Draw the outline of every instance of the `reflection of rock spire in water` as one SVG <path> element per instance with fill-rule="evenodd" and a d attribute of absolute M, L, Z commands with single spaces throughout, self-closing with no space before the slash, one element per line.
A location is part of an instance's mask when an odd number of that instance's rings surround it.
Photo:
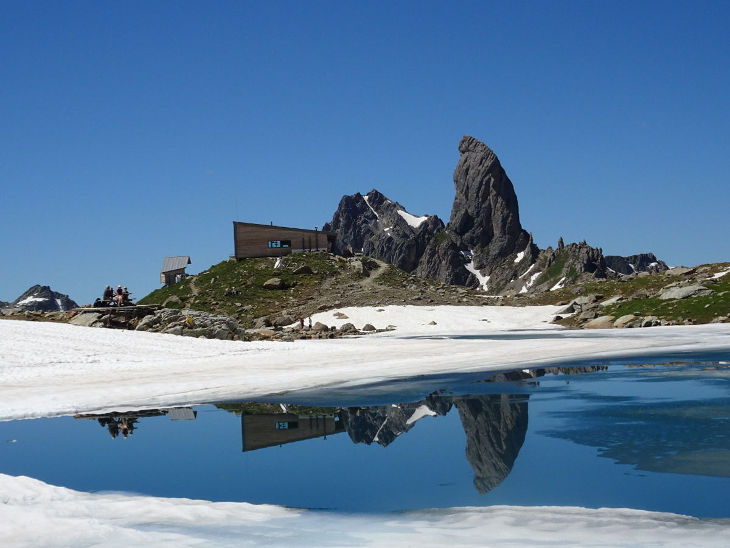
<path fill-rule="evenodd" d="M 524 441 L 528 423 L 528 404 L 525 396 L 503 395 L 486 395 L 454 401 L 454 405 L 458 409 L 463 428 L 467 437 L 466 456 L 475 473 L 474 484 L 480 494 L 484 494 L 500 484 L 510 472 Z"/>

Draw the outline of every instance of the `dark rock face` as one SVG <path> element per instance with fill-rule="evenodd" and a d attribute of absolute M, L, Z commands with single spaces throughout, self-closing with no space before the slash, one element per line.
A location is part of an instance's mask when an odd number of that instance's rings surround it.
<path fill-rule="evenodd" d="M 415 420 L 409 421 L 421 406 L 427 406 L 431 414 L 444 415 L 451 409 L 451 401 L 440 401 L 444 398 L 434 398 L 439 401 L 426 401 L 395 406 L 386 406 L 344 409 L 340 411 L 340 417 L 349 436 L 354 443 L 364 443 L 369 445 L 375 442 L 385 447 L 392 443 L 397 437 L 409 431 L 416 424 Z"/>
<path fill-rule="evenodd" d="M 337 233 L 335 252 L 346 255 L 361 251 L 366 255 L 393 264 L 406 271 L 410 272 L 415 269 L 428 243 L 436 233 L 444 229 L 443 222 L 436 216 L 417 217 L 409 214 L 401 204 L 392 201 L 376 190 L 372 190 L 366 195 L 356 194 L 343 197 L 331 221 L 323 226 L 323 230 Z"/>
<path fill-rule="evenodd" d="M 432 239 L 425 249 L 417 267 L 414 273 L 420 276 L 453 285 L 463 285 L 469 287 L 477 287 L 479 283 L 476 277 L 464 267 L 468 262 L 466 256 L 449 236 L 447 232 L 441 232 L 437 237 Z"/>
<path fill-rule="evenodd" d="M 68 295 L 62 294 L 51 290 L 49 286 L 34 285 L 25 292 L 9 305 L 10 307 L 29 311 L 41 311 L 45 312 L 56 311 L 66 311 L 78 307 L 77 303 L 70 299 Z"/>
<path fill-rule="evenodd" d="M 661 272 L 667 270 L 668 266 L 662 261 L 656 258 L 653 253 L 644 253 L 625 257 L 619 256 L 605 256 L 606 266 L 615 272 L 621 274 L 630 274 L 636 272 Z"/>
<path fill-rule="evenodd" d="M 528 406 L 526 397 L 507 394 L 487 395 L 455 401 L 467 439 L 466 448 L 466 457 L 475 473 L 474 484 L 480 494 L 484 494 L 493 489 L 503 481 L 511 471 L 518 454 L 524 442 L 528 424 Z"/>
<path fill-rule="evenodd" d="M 520 223 L 517 197 L 512 184 L 501 165 L 495 153 L 483 143 L 472 137 L 464 136 L 459 145 L 460 158 L 455 169 L 453 177 L 456 192 L 448 228 L 459 237 L 460 244 L 469 249 L 479 248 L 483 250 L 481 264 L 474 262 L 477 267 L 486 266 L 489 262 L 524 250 L 528 243 L 529 236 Z"/>

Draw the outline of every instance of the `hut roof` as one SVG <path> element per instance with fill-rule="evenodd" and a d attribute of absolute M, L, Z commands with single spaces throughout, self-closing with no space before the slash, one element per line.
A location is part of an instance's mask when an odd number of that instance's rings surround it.
<path fill-rule="evenodd" d="M 169 272 L 176 270 L 185 269 L 188 264 L 192 264 L 189 256 L 174 256 L 172 257 L 164 257 L 161 273 Z"/>

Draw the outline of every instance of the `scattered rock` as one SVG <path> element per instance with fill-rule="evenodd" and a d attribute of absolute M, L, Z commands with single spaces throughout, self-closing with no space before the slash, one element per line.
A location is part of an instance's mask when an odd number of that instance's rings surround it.
<path fill-rule="evenodd" d="M 362 331 L 370 332 L 375 331 L 376 331 L 376 329 L 372 324 L 368 323 L 362 327 Z"/>
<path fill-rule="evenodd" d="M 358 331 L 357 330 L 357 329 L 352 323 L 346 322 L 338 329 L 342 332 L 350 333 Z"/>
<path fill-rule="evenodd" d="M 309 265 L 302 265 L 294 270 L 293 272 L 295 275 L 312 274 L 313 274 L 313 271 Z"/>
<path fill-rule="evenodd" d="M 336 312 L 332 315 L 336 318 L 339 319 L 349 319 L 349 317 L 345 314 L 341 312 Z"/>

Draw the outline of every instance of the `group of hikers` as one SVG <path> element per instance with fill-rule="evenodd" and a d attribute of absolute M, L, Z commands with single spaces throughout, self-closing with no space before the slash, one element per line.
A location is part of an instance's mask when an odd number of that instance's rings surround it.
<path fill-rule="evenodd" d="M 118 285 L 116 291 L 109 285 L 107 285 L 103 293 L 102 299 L 97 299 L 94 306 L 123 306 L 131 304 L 130 293 L 126 286 Z"/>

